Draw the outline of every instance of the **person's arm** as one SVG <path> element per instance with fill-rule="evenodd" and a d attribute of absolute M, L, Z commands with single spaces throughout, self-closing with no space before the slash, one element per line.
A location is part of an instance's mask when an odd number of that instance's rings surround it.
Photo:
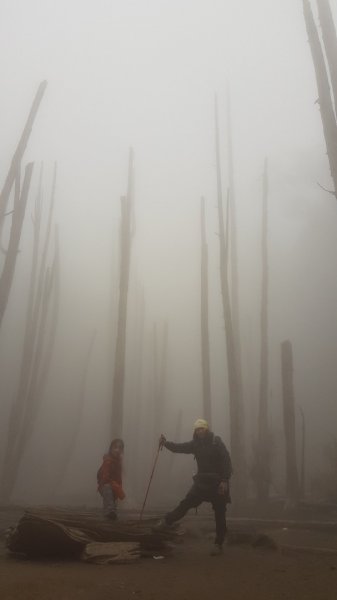
<path fill-rule="evenodd" d="M 188 442 L 178 443 L 167 441 L 164 435 L 161 435 L 160 442 L 159 442 L 161 446 L 163 446 L 172 452 L 176 453 L 193 454 L 194 452 L 194 441 L 192 440 Z"/>

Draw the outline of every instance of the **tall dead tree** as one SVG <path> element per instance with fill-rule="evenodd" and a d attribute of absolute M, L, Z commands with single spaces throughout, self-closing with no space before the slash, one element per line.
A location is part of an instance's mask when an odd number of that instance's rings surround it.
<path fill-rule="evenodd" d="M 305 498 L 306 487 L 306 483 L 305 479 L 306 469 L 305 459 L 306 449 L 306 430 L 305 415 L 303 410 L 300 406 L 301 422 L 301 452 L 300 475 L 300 494 L 301 498 Z"/>
<path fill-rule="evenodd" d="M 33 433 L 38 413 L 43 400 L 44 385 L 46 377 L 46 369 L 49 364 L 53 348 L 49 348 L 54 340 L 47 337 L 48 321 L 50 317 L 50 308 L 53 303 L 53 297 L 58 286 L 55 284 L 58 268 L 55 257 L 53 268 L 47 268 L 43 291 L 41 315 L 38 325 L 36 347 L 31 368 L 31 373 L 27 388 L 24 392 L 22 405 L 22 412 L 17 420 L 13 419 L 17 414 L 17 403 L 10 415 L 10 424 L 2 477 L 1 500 L 9 501 L 17 479 L 22 459 L 27 446 Z M 56 330 L 56 325 L 52 324 L 52 330 Z M 45 355 L 49 357 L 48 362 Z"/>
<path fill-rule="evenodd" d="M 17 173 L 15 187 L 14 210 L 12 216 L 12 224 L 8 247 L 3 268 L 0 279 L 0 326 L 1 324 L 8 301 L 13 280 L 16 263 L 19 250 L 19 246 L 30 186 L 34 163 L 30 163 L 26 166 L 22 192 L 20 189 L 20 175 L 19 170 Z"/>
<path fill-rule="evenodd" d="M 19 446 L 22 457 L 23 452 L 29 441 L 34 429 L 37 416 L 39 410 L 43 399 L 42 391 L 43 391 L 49 369 L 54 347 L 56 326 L 55 317 L 58 313 L 59 298 L 57 296 L 59 272 L 59 256 L 57 247 L 52 265 L 47 267 L 43 287 L 41 309 L 41 315 L 39 320 L 36 338 L 36 346 L 27 396 L 24 427 L 24 432 L 21 437 Z M 52 324 L 49 323 L 51 313 L 53 315 Z"/>
<path fill-rule="evenodd" d="M 132 393 L 133 403 L 132 417 L 129 421 L 129 426 L 133 432 L 128 443 L 129 453 L 132 458 L 130 462 L 128 470 L 130 475 L 129 484 L 131 484 L 133 493 L 137 496 L 143 493 L 143 479 L 142 475 L 143 457 L 143 444 L 144 436 L 143 427 L 141 427 L 143 410 L 146 410 L 144 406 L 143 382 L 144 372 L 144 335 L 146 311 L 145 299 L 143 286 L 138 284 L 136 291 L 136 318 L 133 348 L 133 358 L 134 372 Z"/>
<path fill-rule="evenodd" d="M 33 102 L 24 128 L 15 152 L 13 156 L 9 170 L 2 190 L 0 196 L 0 234 L 1 234 L 7 205 L 9 200 L 10 194 L 20 167 L 22 160 L 33 126 L 39 107 L 47 86 L 47 82 L 43 81 L 39 86 Z"/>
<path fill-rule="evenodd" d="M 228 85 L 227 94 L 227 145 L 228 167 L 228 176 L 230 196 L 230 242 L 229 246 L 230 250 L 229 254 L 231 277 L 230 285 L 231 295 L 231 304 L 235 349 L 237 358 L 238 384 L 241 389 L 240 394 L 243 398 L 242 366 L 241 349 L 240 324 L 239 295 L 239 279 L 238 256 L 237 221 L 237 204 L 235 183 L 234 170 L 233 142 L 232 129 L 231 104 L 230 90 Z"/>
<path fill-rule="evenodd" d="M 50 241 L 50 234 L 55 198 L 56 176 L 56 165 L 55 165 L 50 205 L 49 210 L 47 228 L 43 245 L 42 254 L 39 261 L 39 250 L 41 239 L 41 209 L 42 187 L 42 171 L 41 173 L 33 220 L 34 235 L 33 246 L 33 250 L 28 298 L 21 364 L 17 394 L 11 410 L 8 441 L 7 446 L 7 452 L 11 452 L 10 448 L 14 445 L 14 441 L 16 436 L 15 431 L 20 430 L 21 425 L 19 425 L 23 418 L 26 395 L 32 373 L 32 366 L 36 352 L 38 326 L 41 316 L 41 307 L 43 299 L 43 292 L 44 282 L 46 275 L 46 265 L 48 252 Z M 9 455 L 6 455 L 6 461 L 9 462 Z"/>
<path fill-rule="evenodd" d="M 205 212 L 205 200 L 201 197 L 201 341 L 202 375 L 203 403 L 203 415 L 210 424 L 212 421 L 212 413 L 210 366 L 209 330 L 208 299 L 208 247 L 206 239 Z"/>
<path fill-rule="evenodd" d="M 114 368 L 112 398 L 111 432 L 113 437 L 117 436 L 121 437 L 123 429 L 123 410 L 125 378 L 126 338 L 128 294 L 131 252 L 133 217 L 133 185 L 134 157 L 133 150 L 130 148 L 129 158 L 127 195 L 121 198 L 121 219 L 120 242 L 120 264 L 119 287 L 117 334 Z"/>
<path fill-rule="evenodd" d="M 217 201 L 218 207 L 219 229 L 220 269 L 220 278 L 223 306 L 226 340 L 229 394 L 230 429 L 231 447 L 231 451 L 234 474 L 233 485 L 233 494 L 236 498 L 236 502 L 242 502 L 246 499 L 247 493 L 247 467 L 245 453 L 245 444 L 243 426 L 243 406 L 242 387 L 239 382 L 238 357 L 236 351 L 230 297 L 230 293 L 228 277 L 228 242 L 226 238 L 223 207 L 219 131 L 218 118 L 217 98 L 215 98 L 215 142 L 216 158 L 217 180 Z"/>
<path fill-rule="evenodd" d="M 330 74 L 330 78 L 333 92 L 334 99 L 335 113 L 337 110 L 337 39 L 336 30 L 331 9 L 329 0 L 317 0 L 318 12 L 322 30 L 322 36 Z"/>
<path fill-rule="evenodd" d="M 293 355 L 291 342 L 287 340 L 281 343 L 282 386 L 283 396 L 283 414 L 285 441 L 286 475 L 286 490 L 287 506 L 291 507 L 296 505 L 299 499 L 299 484 L 296 453 L 296 435 L 295 412 L 294 384 L 293 381 Z"/>
<path fill-rule="evenodd" d="M 57 491 L 59 487 L 65 479 L 69 465 L 74 454 L 80 433 L 84 417 L 86 390 L 89 369 L 96 335 L 95 330 L 91 335 L 89 341 L 84 357 L 82 370 L 79 383 L 78 393 L 71 406 L 72 412 L 68 411 L 67 415 L 68 437 L 66 442 L 60 450 L 59 454 L 60 458 L 57 470 L 53 479 L 53 491 Z"/>
<path fill-rule="evenodd" d="M 182 430 L 183 414 L 183 410 L 180 408 L 176 416 L 176 420 L 174 434 L 172 439 L 178 442 L 180 442 L 182 438 Z M 177 457 L 176 453 L 170 453 L 167 471 L 167 477 L 169 482 L 173 480 L 173 468 Z"/>
<path fill-rule="evenodd" d="M 265 159 L 263 182 L 262 217 L 262 242 L 261 246 L 262 256 L 261 306 L 261 323 L 260 375 L 259 396 L 258 427 L 257 458 L 256 471 L 257 496 L 259 501 L 264 502 L 268 501 L 270 480 L 270 454 L 269 433 L 268 410 L 268 301 L 268 207 L 267 203 L 268 199 L 268 163 Z"/>
<path fill-rule="evenodd" d="M 159 338 L 156 324 L 154 325 L 153 336 L 154 369 L 154 437 L 157 445 L 157 440 L 162 430 L 162 426 L 165 408 L 167 364 L 168 334 L 168 326 L 166 320 L 163 329 L 163 334 L 161 339 Z"/>
<path fill-rule="evenodd" d="M 303 0 L 303 6 L 305 22 L 316 76 L 319 97 L 318 97 L 325 140 L 326 144 L 330 170 L 334 185 L 334 194 L 337 198 L 337 127 L 330 89 L 329 79 L 322 48 L 309 0 Z"/>
<path fill-rule="evenodd" d="M 51 267 L 47 266 L 47 257 L 49 244 L 50 230 L 55 194 L 55 185 L 56 169 L 55 171 L 47 227 L 39 267 L 38 263 L 38 250 L 40 243 L 41 209 L 40 200 L 41 186 L 39 192 L 35 210 L 34 225 L 34 239 L 30 286 L 27 309 L 25 330 L 19 380 L 16 396 L 11 407 L 2 476 L 1 497 L 4 502 L 9 499 L 16 482 L 23 454 L 32 434 L 39 409 L 42 401 L 44 387 L 49 369 L 54 347 L 59 307 L 59 260 L 58 239 L 56 233 L 56 244 L 53 262 Z"/>
<path fill-rule="evenodd" d="M 50 314 L 48 320 L 46 323 L 46 331 L 42 338 L 44 346 L 43 359 L 40 364 L 38 384 L 36 390 L 36 396 L 40 401 L 44 389 L 49 372 L 55 344 L 59 314 L 60 304 L 60 262 L 59 241 L 58 228 L 56 225 L 55 230 L 55 253 L 53 263 L 51 267 L 51 283 L 52 291 L 50 304 L 47 307 Z"/>

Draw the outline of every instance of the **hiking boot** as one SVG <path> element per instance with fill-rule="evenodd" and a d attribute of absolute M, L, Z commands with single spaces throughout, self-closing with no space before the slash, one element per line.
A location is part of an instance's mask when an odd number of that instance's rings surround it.
<path fill-rule="evenodd" d="M 165 519 L 161 519 L 154 525 L 153 525 L 152 529 L 159 532 L 162 531 L 162 532 L 169 531 L 173 529 L 174 529 L 174 524 L 171 524 L 167 523 Z"/>
<path fill-rule="evenodd" d="M 106 514 L 106 518 L 113 521 L 117 520 L 117 516 L 116 511 L 113 510 L 111 511 L 110 512 Z"/>
<path fill-rule="evenodd" d="M 212 556 L 216 556 L 224 554 L 223 553 L 223 546 L 219 544 L 215 543 L 212 548 L 210 552 L 211 557 Z"/>

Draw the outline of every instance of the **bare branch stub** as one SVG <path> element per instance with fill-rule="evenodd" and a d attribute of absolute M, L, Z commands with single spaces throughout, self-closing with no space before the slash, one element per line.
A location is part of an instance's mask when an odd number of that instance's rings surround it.
<path fill-rule="evenodd" d="M 324 191 L 330 194 L 335 196 L 336 198 L 337 196 L 336 191 L 330 190 L 329 190 L 323 186 L 318 182 L 317 181 L 317 185 Z"/>

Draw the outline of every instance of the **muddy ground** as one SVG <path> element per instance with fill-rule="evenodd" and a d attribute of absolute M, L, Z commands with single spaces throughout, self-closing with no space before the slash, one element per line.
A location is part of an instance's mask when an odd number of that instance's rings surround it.
<path fill-rule="evenodd" d="M 217 598 L 225 598 L 230 600 L 334 600 L 337 596 L 337 535 L 335 525 L 326 523 L 322 528 L 316 525 L 311 528 L 307 523 L 294 527 L 277 521 L 256 527 L 246 521 L 234 520 L 229 522 L 230 536 L 222 556 L 212 557 L 208 553 L 212 544 L 212 519 L 209 513 L 184 518 L 185 533 L 183 543 L 176 547 L 171 556 L 164 558 L 147 558 L 130 565 L 95 566 L 79 562 L 45 561 L 33 561 L 8 555 L 4 547 L 4 537 L 0 538 L 0 600 L 122 600 L 139 598 L 149 600 L 193 600 Z M 0 511 L 0 531 L 17 519 L 20 513 Z M 253 546 L 256 531 L 267 536 L 261 546 Z M 275 542 L 276 548 L 270 548 L 269 539 Z"/>

